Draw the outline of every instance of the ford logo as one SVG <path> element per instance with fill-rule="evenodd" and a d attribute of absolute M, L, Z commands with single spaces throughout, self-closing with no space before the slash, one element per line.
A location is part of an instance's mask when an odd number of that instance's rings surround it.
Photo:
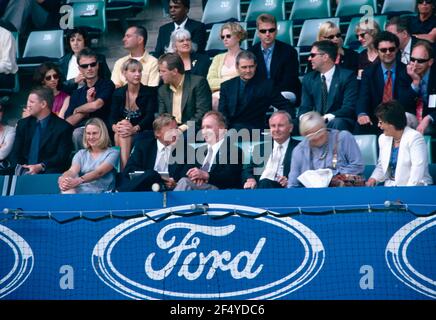
<path fill-rule="evenodd" d="M 386 260 L 389 268 L 394 275 L 402 282 L 416 291 L 421 293 L 434 299 L 436 298 L 436 282 L 433 275 L 427 275 L 423 274 L 418 270 L 427 269 L 421 266 L 427 262 L 424 257 L 434 255 L 434 237 L 436 225 L 436 216 L 430 217 L 418 218 L 405 225 L 395 233 L 388 243 L 385 253 Z"/>
<path fill-rule="evenodd" d="M 234 210 L 245 215 L 263 213 L 264 209 L 243 206 L 222 204 L 209 204 L 207 214 L 191 216 L 193 207 L 189 205 L 163 209 L 147 213 L 153 219 L 172 212 L 187 213 L 186 215 L 172 215 L 158 223 L 146 217 L 128 220 L 109 231 L 99 240 L 93 250 L 92 263 L 95 272 L 105 284 L 127 297 L 137 299 L 275 299 L 285 296 L 307 284 L 317 275 L 324 263 L 325 251 L 322 243 L 316 234 L 306 226 L 291 218 L 286 217 L 280 218 L 270 215 L 255 218 L 249 218 L 238 215 L 213 219 L 212 216 L 219 216 Z M 133 253 L 126 257 L 126 252 Z"/>
<path fill-rule="evenodd" d="M 2 260 L 0 272 L 0 298 L 4 297 L 12 292 L 22 285 L 33 270 L 34 260 L 32 249 L 24 239 L 12 230 L 4 226 L 0 225 L 0 252 L 12 251 L 10 255 L 2 255 Z"/>

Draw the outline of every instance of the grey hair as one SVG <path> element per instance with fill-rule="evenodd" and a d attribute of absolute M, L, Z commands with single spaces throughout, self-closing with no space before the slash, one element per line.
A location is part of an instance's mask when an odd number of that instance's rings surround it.
<path fill-rule="evenodd" d="M 270 116 L 270 120 L 271 119 L 276 116 L 279 115 L 284 115 L 287 119 L 290 124 L 293 124 L 292 117 L 287 111 L 283 110 L 279 110 L 277 111 L 276 111 Z"/>
<path fill-rule="evenodd" d="M 300 134 L 304 136 L 306 132 L 307 132 L 312 129 L 318 127 L 326 127 L 325 121 L 323 117 L 317 112 L 313 111 L 311 111 L 302 115 L 300 118 L 299 126 Z"/>
<path fill-rule="evenodd" d="M 170 37 L 170 41 L 168 47 L 167 46 L 165 52 L 170 53 L 175 53 L 176 51 L 176 45 L 177 41 L 179 41 L 187 39 L 191 40 L 192 46 L 191 52 L 196 52 L 197 50 L 197 44 L 193 42 L 192 43 L 191 33 L 186 29 L 180 29 L 173 31 Z"/>

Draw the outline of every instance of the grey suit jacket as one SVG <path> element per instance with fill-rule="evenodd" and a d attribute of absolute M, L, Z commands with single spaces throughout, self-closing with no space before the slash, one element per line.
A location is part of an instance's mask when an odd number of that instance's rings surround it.
<path fill-rule="evenodd" d="M 201 118 L 207 112 L 211 110 L 211 91 L 208 83 L 206 79 L 202 77 L 190 74 L 185 74 L 185 77 L 183 85 L 182 104 L 182 124 L 187 124 L 188 121 L 195 121 L 197 129 L 200 126 Z M 158 94 L 159 114 L 166 113 L 172 114 L 173 108 L 173 93 L 167 83 L 158 88 Z"/>

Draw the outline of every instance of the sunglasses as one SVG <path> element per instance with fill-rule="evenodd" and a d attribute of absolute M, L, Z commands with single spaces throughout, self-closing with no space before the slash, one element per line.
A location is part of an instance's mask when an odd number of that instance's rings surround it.
<path fill-rule="evenodd" d="M 276 28 L 272 28 L 268 29 L 259 29 L 258 31 L 263 34 L 268 33 L 266 32 L 273 33 L 276 31 Z"/>
<path fill-rule="evenodd" d="M 417 3 L 420 4 L 426 3 L 427 4 L 431 4 L 432 1 L 430 0 L 418 0 Z"/>
<path fill-rule="evenodd" d="M 59 79 L 59 75 L 58 74 L 55 74 L 46 76 L 45 77 L 44 79 L 47 81 L 53 80 L 51 79 L 57 80 Z"/>
<path fill-rule="evenodd" d="M 308 55 L 312 58 L 316 57 L 318 55 L 323 55 L 326 53 L 311 53 Z"/>
<path fill-rule="evenodd" d="M 362 33 L 356 34 L 356 38 L 359 39 L 360 38 L 364 38 L 367 33 L 365 32 L 366 33 Z"/>
<path fill-rule="evenodd" d="M 321 128 L 315 132 L 305 135 L 306 138 L 309 139 L 309 140 L 314 138 L 318 136 L 322 133 L 327 130 L 327 129 L 323 127 L 324 128 Z"/>
<path fill-rule="evenodd" d="M 93 63 L 85 64 L 80 64 L 79 67 L 85 69 L 87 69 L 89 67 L 93 68 L 97 66 L 97 62 L 91 62 Z"/>
<path fill-rule="evenodd" d="M 328 36 L 324 36 L 325 39 L 333 40 L 335 38 L 342 38 L 342 37 L 341 33 L 336 33 L 338 34 Z"/>
<path fill-rule="evenodd" d="M 225 38 L 229 39 L 233 36 L 231 34 L 227 34 L 225 35 L 221 35 L 221 39 L 224 40 Z"/>
<path fill-rule="evenodd" d="M 382 48 L 378 49 L 379 51 L 383 53 L 387 53 L 389 51 L 391 53 L 395 52 L 397 48 L 395 47 L 390 47 L 388 48 Z"/>
<path fill-rule="evenodd" d="M 422 59 L 418 58 L 410 57 L 410 62 L 415 62 L 421 64 L 428 62 L 431 59 Z"/>

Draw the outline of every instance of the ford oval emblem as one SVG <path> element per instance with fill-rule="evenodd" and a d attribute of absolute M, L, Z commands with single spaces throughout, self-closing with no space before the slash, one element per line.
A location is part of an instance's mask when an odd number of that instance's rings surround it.
<path fill-rule="evenodd" d="M 245 215 L 263 213 L 264 209 L 243 206 L 222 204 L 209 204 L 207 214 L 189 215 L 193 207 L 188 205 L 162 209 L 148 213 L 153 219 L 172 212 L 187 213 L 187 215 L 171 215 L 166 219 L 156 222 L 146 217 L 133 219 L 120 224 L 105 234 L 93 248 L 92 263 L 95 272 L 105 284 L 127 297 L 135 299 L 275 299 L 285 296 L 307 284 L 316 276 L 323 266 L 325 255 L 324 247 L 318 236 L 306 226 L 292 218 L 269 215 L 249 219 Z M 244 215 L 235 215 L 218 219 L 211 218 L 234 210 Z"/>

